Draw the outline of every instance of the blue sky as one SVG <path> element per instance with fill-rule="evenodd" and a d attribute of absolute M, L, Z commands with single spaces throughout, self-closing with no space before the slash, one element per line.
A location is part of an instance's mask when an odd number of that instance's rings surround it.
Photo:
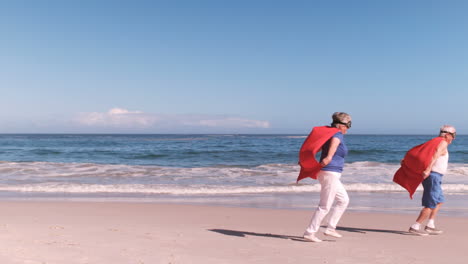
<path fill-rule="evenodd" d="M 468 99 L 468 1 L 169 1 L 32 1 L 1 1 L 0 6 L 0 28 L 3 35 L 0 45 L 0 92 L 0 133 L 308 133 L 312 126 L 328 124 L 331 114 L 336 111 L 345 111 L 353 116 L 352 133 L 436 133 L 440 125 L 447 123 L 457 127 L 459 133 L 467 133 Z"/>

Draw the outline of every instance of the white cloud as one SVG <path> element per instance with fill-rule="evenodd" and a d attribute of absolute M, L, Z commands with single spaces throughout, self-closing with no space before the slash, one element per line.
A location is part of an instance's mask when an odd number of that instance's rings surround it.
<path fill-rule="evenodd" d="M 169 115 L 149 113 L 145 113 L 141 111 L 131 111 L 121 108 L 113 108 L 106 112 L 96 112 L 82 113 L 77 116 L 75 120 L 78 125 L 83 126 L 101 128 L 109 128 L 140 129 L 165 130 L 169 129 L 176 130 L 182 128 L 232 129 L 266 129 L 271 127 L 269 121 L 254 120 L 243 118 L 228 116 L 206 115 Z"/>
<path fill-rule="evenodd" d="M 125 109 L 119 108 L 113 108 L 108 111 L 108 114 L 112 115 L 127 114 L 140 114 L 143 112 L 139 111 L 129 111 Z"/>
<path fill-rule="evenodd" d="M 218 118 L 202 119 L 197 121 L 196 125 L 211 127 L 234 127 L 255 128 L 269 128 L 270 126 L 269 122 L 267 121 L 262 121 L 245 119 L 241 118 L 232 117 L 229 117 L 225 118 Z"/>
<path fill-rule="evenodd" d="M 125 109 L 119 108 L 114 108 L 105 113 L 94 112 L 88 113 L 83 113 L 79 114 L 77 120 L 79 124 L 90 126 L 119 127 L 138 127 L 142 128 L 151 126 L 157 122 L 157 117 L 153 115 L 149 115 L 144 113 L 140 111 L 129 111 Z"/>

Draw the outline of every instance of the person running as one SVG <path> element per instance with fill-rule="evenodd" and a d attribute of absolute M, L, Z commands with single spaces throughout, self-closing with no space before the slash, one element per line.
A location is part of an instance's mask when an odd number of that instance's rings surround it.
<path fill-rule="evenodd" d="M 394 181 L 407 189 L 412 197 L 418 185 L 422 182 L 424 190 L 422 198 L 422 208 L 414 224 L 410 226 L 409 232 L 416 235 L 425 236 L 431 234 L 435 235 L 443 233 L 443 231 L 435 227 L 435 219 L 440 208 L 445 200 L 441 186 L 443 175 L 446 173 L 449 159 L 448 145 L 452 143 L 456 136 L 456 130 L 453 126 L 445 125 L 440 128 L 439 136 L 409 150 L 401 162 L 401 167 L 396 173 L 394 177 Z M 428 219 L 429 219 L 423 231 L 421 225 Z"/>
<path fill-rule="evenodd" d="M 319 180 L 321 186 L 320 201 L 318 206 L 303 236 L 306 239 L 315 242 L 323 241 L 315 235 L 319 230 L 322 221 L 329 212 L 330 216 L 324 234 L 330 236 L 338 238 L 343 236 L 336 231 L 336 226 L 347 207 L 349 203 L 349 197 L 343 185 L 340 180 L 348 150 L 344 140 L 344 136 L 352 124 L 350 115 L 343 112 L 335 112 L 332 116 L 332 121 L 331 126 L 314 127 L 311 133 L 302 146 L 299 157 L 299 163 L 302 167 L 297 182 L 307 177 Z M 315 161 L 315 155 L 321 150 L 320 161 Z M 336 200 L 335 208 L 330 213 L 330 210 L 335 200 Z"/>

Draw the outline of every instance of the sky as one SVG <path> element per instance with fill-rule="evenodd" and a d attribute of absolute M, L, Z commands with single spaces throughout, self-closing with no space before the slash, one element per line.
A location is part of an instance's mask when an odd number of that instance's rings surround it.
<path fill-rule="evenodd" d="M 272 0 L 200 1 L 106 1 L 62 1 L 11 1 L 0 1 L 0 72 L 0 133 L 274 133 L 307 134 L 313 126 L 328 125 L 333 112 L 340 111 L 350 113 L 354 121 L 350 134 L 436 134 L 441 125 L 450 124 L 456 126 L 459 134 L 468 134 L 468 15 L 468 1 L 397 0 L 391 1 L 276 1 Z"/>

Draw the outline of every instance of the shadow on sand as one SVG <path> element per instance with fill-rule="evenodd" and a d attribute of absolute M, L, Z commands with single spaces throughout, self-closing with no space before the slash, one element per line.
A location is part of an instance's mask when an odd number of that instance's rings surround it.
<path fill-rule="evenodd" d="M 358 228 L 350 227 L 338 227 L 335 229 L 348 232 L 360 233 L 364 234 L 368 232 L 386 233 L 390 234 L 403 235 L 410 235 L 410 233 L 404 231 L 396 230 L 377 229 Z"/>
<path fill-rule="evenodd" d="M 248 235 L 251 236 L 256 236 L 274 238 L 284 239 L 288 239 L 297 241 L 308 242 L 303 237 L 299 236 L 295 236 L 283 235 L 267 233 L 260 233 L 245 231 L 232 230 L 224 229 L 208 229 L 208 231 L 210 231 L 218 233 L 225 235 L 231 236 L 244 237 Z"/>
<path fill-rule="evenodd" d="M 308 242 L 301 236 L 295 236 L 285 235 L 266 233 L 259 233 L 247 231 L 232 230 L 224 229 L 209 229 L 207 230 L 225 235 L 240 237 L 244 237 L 248 235 L 251 236 L 256 236 L 273 238 L 284 239 L 288 239 L 297 241 Z M 396 230 L 376 229 L 359 228 L 349 227 L 337 227 L 337 230 L 348 232 L 358 233 L 365 234 L 368 232 L 372 232 L 392 234 L 401 235 L 411 235 L 410 233 L 403 231 Z M 333 239 L 328 241 L 334 241 Z"/>

